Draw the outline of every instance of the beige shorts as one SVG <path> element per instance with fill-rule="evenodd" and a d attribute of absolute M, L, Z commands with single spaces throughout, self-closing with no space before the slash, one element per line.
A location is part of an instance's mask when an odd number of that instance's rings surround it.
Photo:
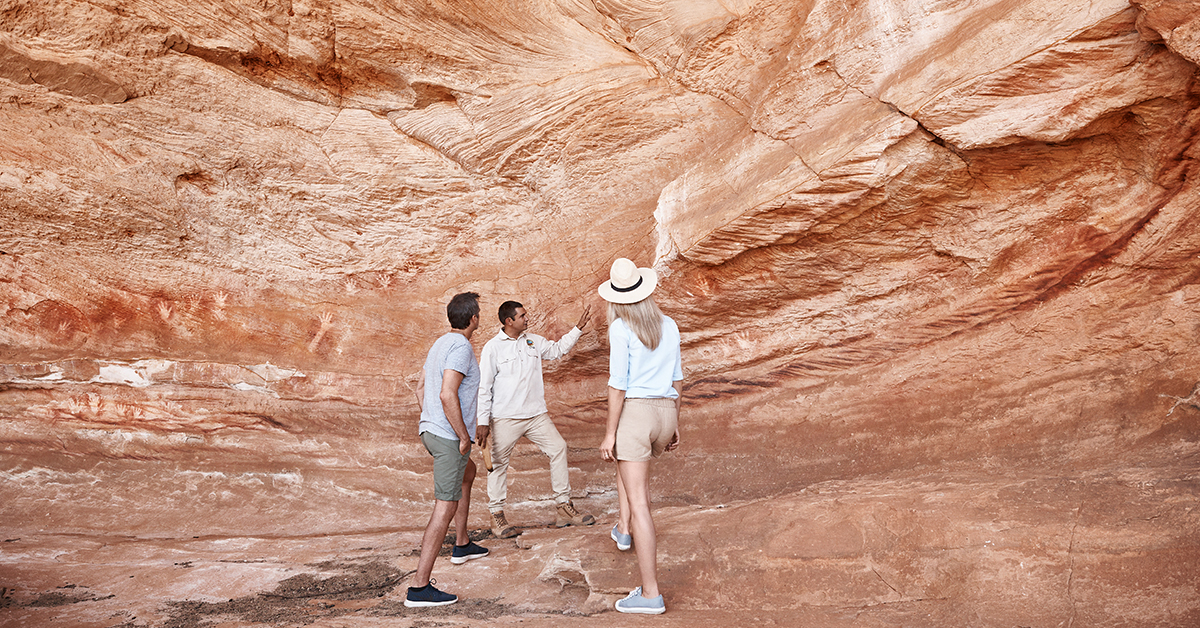
<path fill-rule="evenodd" d="M 631 461 L 646 461 L 661 455 L 674 436 L 678 418 L 675 399 L 667 398 L 626 398 L 624 403 L 618 426 L 616 437 L 616 456 L 618 460 Z"/>

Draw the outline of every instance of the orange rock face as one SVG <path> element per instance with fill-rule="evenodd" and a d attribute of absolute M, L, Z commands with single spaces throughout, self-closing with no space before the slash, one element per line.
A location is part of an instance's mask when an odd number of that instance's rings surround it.
<path fill-rule="evenodd" d="M 460 567 L 438 562 L 434 575 L 465 602 L 421 616 L 399 603 L 433 499 L 429 459 L 416 437 L 415 374 L 445 324 L 445 301 L 464 289 L 484 295 L 477 349 L 498 329 L 494 311 L 507 298 L 528 306 L 532 331 L 555 338 L 569 330 L 618 256 L 660 270 L 659 304 L 680 324 L 684 345 L 683 447 L 654 465 L 659 563 L 669 625 L 1180 626 L 1200 624 L 1200 352 L 1200 85 L 1200 6 L 1193 0 L 995 2 L 675 0 L 361 1 L 6 0 L 0 9 L 0 625 L 159 626 L 214 622 L 372 626 L 431 615 L 449 625 L 557 625 L 586 615 L 588 625 L 623 625 L 610 604 L 638 583 L 635 563 L 606 539 L 617 509 L 613 469 L 599 460 L 607 369 L 604 321 L 591 324 L 570 357 L 545 367 L 550 412 L 569 443 L 574 501 L 600 523 L 555 531 L 546 459 L 528 442 L 515 451 L 507 518 L 525 532 L 514 541 L 489 538 L 484 482 L 477 483 L 471 524 L 493 555 Z"/>

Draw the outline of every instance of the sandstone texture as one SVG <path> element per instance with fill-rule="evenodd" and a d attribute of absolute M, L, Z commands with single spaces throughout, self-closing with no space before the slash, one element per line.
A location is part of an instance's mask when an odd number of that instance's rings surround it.
<path fill-rule="evenodd" d="M 610 604 L 637 584 L 635 561 L 606 538 L 616 513 L 615 470 L 599 460 L 607 371 L 606 325 L 599 315 L 568 358 L 546 366 L 549 410 L 569 444 L 575 504 L 599 518 L 595 528 L 555 530 L 546 459 L 527 442 L 514 454 L 509 519 L 525 533 L 503 541 L 487 532 L 484 482 L 476 483 L 471 529 L 493 556 L 458 567 L 440 560 L 433 575 L 464 602 L 422 614 L 401 605 L 433 494 L 429 460 L 416 435 L 415 375 L 445 323 L 445 301 L 465 289 L 484 295 L 477 349 L 498 330 L 495 308 L 509 298 L 529 307 L 532 332 L 556 338 L 571 328 L 618 256 L 660 271 L 659 305 L 680 324 L 684 347 L 683 447 L 655 464 L 654 484 L 666 626 L 1200 626 L 1200 2 L 1193 0 L 403 0 L 0 0 L 0 626 L 202 626 L 631 625 Z"/>

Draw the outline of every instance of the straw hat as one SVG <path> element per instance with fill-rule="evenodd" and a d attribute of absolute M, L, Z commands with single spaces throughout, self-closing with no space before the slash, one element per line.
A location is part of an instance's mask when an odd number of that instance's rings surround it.
<path fill-rule="evenodd" d="M 625 258 L 619 258 L 613 263 L 610 273 L 610 280 L 600 285 L 598 291 L 601 297 L 610 302 L 622 304 L 630 304 L 638 302 L 650 296 L 656 288 L 657 282 L 657 274 L 652 268 L 638 268 L 634 262 Z"/>

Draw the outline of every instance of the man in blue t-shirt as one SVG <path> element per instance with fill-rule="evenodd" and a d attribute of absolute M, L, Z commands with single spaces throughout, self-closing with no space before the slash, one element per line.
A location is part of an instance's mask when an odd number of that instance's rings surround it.
<path fill-rule="evenodd" d="M 455 522 L 456 538 L 450 561 L 456 565 L 487 555 L 488 550 L 470 541 L 467 527 L 471 487 L 476 475 L 476 466 L 469 456 L 476 429 L 476 409 L 480 372 L 470 339 L 479 324 L 478 293 L 468 292 L 455 295 L 447 306 L 447 314 L 452 330 L 438 339 L 430 349 L 416 391 L 421 412 L 419 426 L 420 439 L 434 460 L 435 505 L 423 536 L 418 567 L 408 588 L 405 607 L 439 606 L 457 602 L 457 596 L 437 590 L 430 578 L 433 566 L 451 521 Z"/>

